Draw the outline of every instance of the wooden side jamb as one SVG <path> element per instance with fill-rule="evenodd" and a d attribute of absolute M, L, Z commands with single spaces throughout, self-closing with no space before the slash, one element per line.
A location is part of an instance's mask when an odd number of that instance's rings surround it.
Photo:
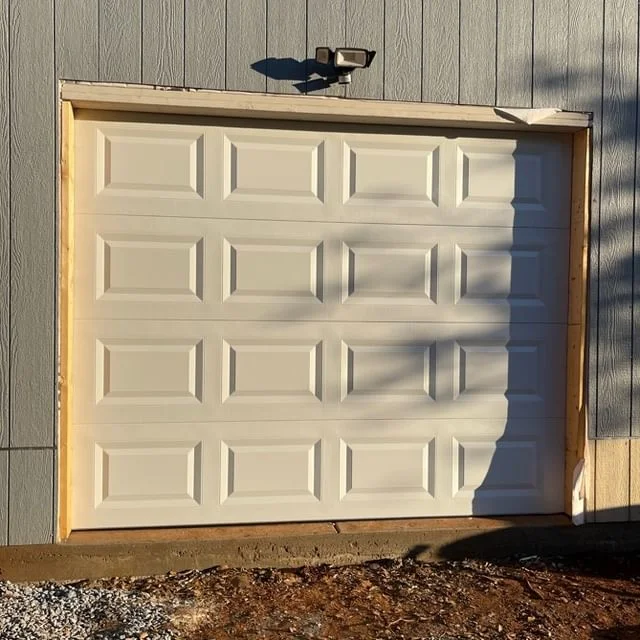
<path fill-rule="evenodd" d="M 565 512 L 571 514 L 576 469 L 581 460 L 588 467 L 588 450 L 586 428 L 585 370 L 586 352 L 587 291 L 590 183 L 590 152 L 591 130 L 587 128 L 573 134 L 571 223 L 570 228 L 567 352 L 566 429 L 565 454 Z M 585 467 L 582 478 L 584 482 L 588 482 L 589 469 Z M 579 490 L 583 499 L 587 498 L 584 484 Z"/>
<path fill-rule="evenodd" d="M 60 192 L 60 220 L 59 301 L 59 427 L 58 450 L 59 469 L 58 482 L 58 526 L 57 537 L 58 541 L 66 539 L 70 532 L 71 515 L 70 470 L 70 440 L 72 397 L 73 299 L 74 221 L 74 110 L 70 101 L 62 100 L 61 105 Z"/>

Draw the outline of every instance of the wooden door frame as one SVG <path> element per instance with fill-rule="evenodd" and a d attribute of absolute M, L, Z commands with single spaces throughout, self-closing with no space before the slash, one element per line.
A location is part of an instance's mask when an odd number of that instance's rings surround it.
<path fill-rule="evenodd" d="M 216 91 L 150 86 L 62 81 L 60 85 L 59 256 L 58 273 L 59 316 L 58 321 L 59 366 L 58 451 L 58 500 L 57 541 L 65 540 L 71 532 L 71 490 L 70 437 L 73 388 L 73 343 L 74 177 L 74 111 L 81 108 L 109 111 L 321 122 L 463 128 L 485 130 L 569 133 L 573 138 L 572 168 L 568 308 L 564 497 L 565 513 L 571 514 L 574 491 L 585 496 L 585 486 L 576 489 L 574 476 L 587 457 L 586 362 L 591 136 L 591 117 L 588 113 L 559 111 L 531 124 L 524 123 L 503 110 L 492 107 L 285 95 Z M 577 481 L 584 482 L 589 475 L 585 472 Z"/>

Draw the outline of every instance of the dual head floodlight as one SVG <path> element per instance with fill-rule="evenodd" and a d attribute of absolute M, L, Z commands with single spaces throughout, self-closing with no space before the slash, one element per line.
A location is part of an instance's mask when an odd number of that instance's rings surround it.
<path fill-rule="evenodd" d="M 351 84 L 351 71 L 361 68 L 368 68 L 373 60 L 376 52 L 358 48 L 348 48 L 344 47 L 333 50 L 328 47 L 317 47 L 316 52 L 315 59 L 318 64 L 327 65 L 332 65 L 337 73 L 339 84 Z"/>

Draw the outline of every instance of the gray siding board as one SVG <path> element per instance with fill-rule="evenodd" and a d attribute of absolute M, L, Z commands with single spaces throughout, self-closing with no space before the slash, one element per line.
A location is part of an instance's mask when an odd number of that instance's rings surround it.
<path fill-rule="evenodd" d="M 600 208 L 600 189 L 602 125 L 602 96 L 601 92 L 603 72 L 602 52 L 603 48 L 603 5 L 589 0 L 569 0 L 568 45 L 568 109 L 592 111 L 593 116 L 591 170 L 590 232 L 588 312 L 588 338 L 589 348 L 587 362 L 588 373 L 587 393 L 589 414 L 588 419 L 590 435 L 595 438 L 597 421 L 598 355 L 598 283 Z"/>
<path fill-rule="evenodd" d="M 99 80 L 110 82 L 124 82 L 137 83 L 141 82 L 141 42 L 142 30 L 141 26 L 142 14 L 141 0 L 99 0 Z"/>
<path fill-rule="evenodd" d="M 422 101 L 427 102 L 457 103 L 459 99 L 459 54 L 460 48 L 459 33 L 459 3 L 448 0 L 423 0 L 423 23 L 422 27 L 423 49 L 423 62 Z"/>
<path fill-rule="evenodd" d="M 376 55 L 370 68 L 365 71 L 354 73 L 351 85 L 347 89 L 347 96 L 351 98 L 363 98 L 382 99 L 384 91 L 384 83 L 383 76 L 385 65 L 385 57 L 384 44 L 385 40 L 384 25 L 384 0 L 346 0 L 346 41 L 349 46 L 361 47 L 376 51 Z"/>
<path fill-rule="evenodd" d="M 266 76 L 253 69 L 251 65 L 265 60 L 267 55 L 266 34 L 266 0 L 235 0 L 227 5 L 227 27 L 226 36 L 227 40 L 226 81 L 226 89 L 231 90 L 265 92 L 267 87 Z"/>
<path fill-rule="evenodd" d="M 568 20 L 568 0 L 536 0 L 533 19 L 534 29 L 533 107 L 554 107 L 565 108 L 568 96 L 567 92 L 568 72 L 567 62 Z"/>
<path fill-rule="evenodd" d="M 0 5 L 0 448 L 6 448 L 9 443 L 10 361 L 10 251 L 10 156 L 9 107 L 9 35 L 8 20 L 9 0 L 1 0 Z M 0 484 L 2 481 L 2 467 L 0 467 Z M 2 535 L 0 526 L 0 541 Z"/>
<path fill-rule="evenodd" d="M 11 310 L 10 315 L 12 384 L 10 446 L 52 446 L 54 439 L 54 392 L 56 379 L 54 363 L 55 317 L 54 295 L 55 267 L 55 148 L 53 5 L 39 0 L 13 0 L 10 7 L 10 39 L 11 197 Z"/>
<path fill-rule="evenodd" d="M 269 0 L 267 12 L 267 91 L 271 93 L 297 93 L 301 91 L 293 86 L 296 81 L 302 82 L 302 91 L 304 91 L 304 73 L 306 69 L 304 62 L 306 58 L 306 0 Z"/>
<path fill-rule="evenodd" d="M 0 450 L 0 546 L 4 546 L 8 544 L 9 490 L 9 467 L 8 465 L 9 451 L 5 450 Z"/>
<path fill-rule="evenodd" d="M 143 0 L 142 13 L 142 82 L 146 84 L 153 84 L 173 86 L 184 86 L 184 0 Z"/>
<path fill-rule="evenodd" d="M 346 19 L 345 0 L 308 0 L 307 15 L 307 58 L 312 61 L 315 56 L 315 47 L 320 46 L 328 46 L 332 48 L 346 45 L 345 23 Z M 316 95 L 324 94 L 338 96 L 345 96 L 345 86 L 335 83 L 328 87 L 318 90 L 314 90 L 314 81 L 319 77 L 310 77 L 307 87 L 307 91 Z M 307 68 L 308 75 L 312 68 L 312 63 Z M 350 44 L 347 46 L 361 46 L 358 44 Z"/>
<path fill-rule="evenodd" d="M 604 59 L 606 72 L 603 81 L 603 121 L 600 230 L 599 303 L 598 419 L 597 432 L 598 437 L 628 437 L 631 432 L 631 393 L 633 222 L 635 180 L 634 169 L 637 86 L 637 20 L 638 6 L 636 0 L 608 0 L 604 20 Z"/>
<path fill-rule="evenodd" d="M 496 98 L 496 0 L 461 0 L 460 9 L 460 103 L 465 104 L 473 104 L 494 105 Z"/>
<path fill-rule="evenodd" d="M 54 458 L 52 449 L 13 449 L 9 455 L 9 484 L 10 490 L 8 540 L 8 544 L 44 544 L 53 542 L 53 496 Z"/>
<path fill-rule="evenodd" d="M 497 11 L 497 42 L 496 101 L 498 105 L 518 107 L 530 107 L 532 103 L 532 69 L 533 65 L 532 50 L 533 18 L 533 0 L 498 0 Z"/>
<path fill-rule="evenodd" d="M 95 78 L 98 65 L 98 0 L 85 0 L 81 2 L 74 0 L 55 0 L 55 35 L 56 57 L 56 70 L 58 78 L 77 79 Z"/>
<path fill-rule="evenodd" d="M 212 89 L 225 89 L 226 27 L 225 0 L 185 0 L 185 76 L 184 80 L 185 86 Z"/>
<path fill-rule="evenodd" d="M 422 97 L 422 0 L 394 0 L 385 2 L 385 47 L 384 94 L 385 99 L 408 101 L 421 101 Z"/>

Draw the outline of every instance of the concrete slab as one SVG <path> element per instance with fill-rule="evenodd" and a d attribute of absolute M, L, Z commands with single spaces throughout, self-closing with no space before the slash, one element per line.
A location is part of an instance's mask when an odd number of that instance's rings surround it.
<path fill-rule="evenodd" d="M 241 535 L 242 531 L 256 533 L 258 529 L 228 527 L 222 535 L 206 537 L 215 528 L 207 528 L 190 537 L 185 532 L 182 539 L 150 540 L 142 537 L 134 541 L 125 541 L 120 532 L 101 532 L 106 538 L 101 542 L 85 540 L 80 543 L 4 547 L 0 549 L 0 578 L 15 581 L 54 579 L 65 580 L 111 576 L 145 575 L 218 566 L 267 567 L 290 567 L 325 564 L 344 565 L 385 558 L 414 558 L 421 561 L 470 558 L 496 559 L 517 555 L 563 555 L 582 552 L 640 550 L 640 523 L 591 524 L 580 527 L 573 527 L 567 518 L 550 517 L 525 521 L 519 518 L 493 519 L 483 527 L 454 518 L 433 527 L 426 527 L 424 521 L 412 523 L 403 521 L 392 529 L 390 521 L 354 524 L 351 533 L 343 522 L 340 533 L 329 523 L 320 523 L 318 531 L 307 525 L 266 525 L 259 530 L 261 535 Z M 114 542 L 107 537 L 112 534 L 120 542 Z M 230 537 L 233 528 L 238 535 Z"/>
<path fill-rule="evenodd" d="M 332 523 L 328 522 L 311 523 L 288 523 L 245 525 L 225 525 L 213 527 L 164 528 L 148 529 L 73 531 L 62 544 L 74 544 L 78 545 L 97 544 L 132 544 L 138 542 L 173 542 L 192 541 L 241 540 L 249 538 L 292 537 L 314 535 L 337 535 L 337 530 Z"/>
<path fill-rule="evenodd" d="M 571 525 L 570 519 L 563 515 L 554 515 L 550 516 L 519 516 L 486 518 L 480 517 L 462 517 L 454 518 L 367 520 L 336 522 L 335 526 L 339 533 L 386 532 L 393 531 L 425 531 L 449 529 L 462 530 L 487 530 L 518 526 L 550 526 Z"/>

